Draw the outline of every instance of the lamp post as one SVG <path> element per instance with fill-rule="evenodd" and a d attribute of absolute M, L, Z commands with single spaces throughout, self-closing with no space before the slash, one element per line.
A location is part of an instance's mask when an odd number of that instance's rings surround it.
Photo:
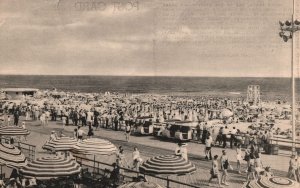
<path fill-rule="evenodd" d="M 294 64 L 294 34 L 295 32 L 300 30 L 300 23 L 298 20 L 294 20 L 294 9 L 293 7 L 292 21 L 285 21 L 284 23 L 280 21 L 279 22 L 280 26 L 280 30 L 279 35 L 283 40 L 285 42 L 287 42 L 290 38 L 291 40 L 291 49 L 292 47 L 291 54 L 291 67 L 292 87 L 292 142 L 293 140 L 292 147 L 292 151 L 294 155 L 295 153 L 295 143 L 296 139 L 295 118 L 296 109 L 295 104 L 296 103 L 295 96 L 295 83 Z"/>

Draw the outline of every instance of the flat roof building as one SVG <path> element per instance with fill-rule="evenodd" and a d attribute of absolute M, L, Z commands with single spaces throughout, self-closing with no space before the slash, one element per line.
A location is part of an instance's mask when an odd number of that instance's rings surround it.
<path fill-rule="evenodd" d="M 7 98 L 14 99 L 22 99 L 22 97 L 30 96 L 34 96 L 37 92 L 40 89 L 30 88 L 1 88 L 2 92 L 4 92 Z"/>

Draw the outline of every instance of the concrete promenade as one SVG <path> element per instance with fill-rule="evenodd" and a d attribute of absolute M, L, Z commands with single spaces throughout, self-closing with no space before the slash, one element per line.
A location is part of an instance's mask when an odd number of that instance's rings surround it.
<path fill-rule="evenodd" d="M 131 162 L 131 155 L 134 145 L 138 147 L 144 160 L 154 156 L 170 154 L 174 153 L 176 147 L 176 143 L 158 139 L 152 136 L 130 136 L 130 142 L 125 142 L 125 136 L 123 131 L 114 131 L 110 129 L 99 128 L 94 131 L 96 137 L 104 138 L 109 140 L 117 146 L 122 145 L 125 151 L 127 161 Z M 173 179 L 194 184 L 203 187 L 207 187 L 208 183 L 207 181 L 210 176 L 209 172 L 211 167 L 211 161 L 206 161 L 204 158 L 204 151 L 205 145 L 193 142 L 188 142 L 188 150 L 189 158 L 196 166 L 198 170 L 193 174 L 187 177 L 170 177 Z M 76 127 L 71 125 L 67 126 L 63 130 L 60 121 L 54 122 L 50 121 L 48 125 L 43 127 L 38 121 L 26 121 L 26 128 L 30 130 L 31 133 L 28 137 L 27 143 L 36 145 L 36 156 L 49 155 L 42 148 L 43 145 L 49 137 L 52 130 L 59 132 L 62 131 L 64 135 L 73 136 L 73 132 Z M 279 155 L 270 155 L 262 154 L 262 161 L 265 166 L 271 166 L 275 175 L 286 176 L 288 168 L 290 156 L 290 152 L 281 150 Z M 236 154 L 235 149 L 226 148 L 227 152 L 232 165 L 234 169 L 233 171 L 229 171 L 229 179 L 230 187 L 240 187 L 246 180 L 246 173 L 238 174 L 236 171 Z M 213 147 L 212 152 L 213 155 L 221 155 L 223 148 Z M 115 161 L 113 157 L 108 160 L 106 158 L 105 162 L 111 163 Z M 87 134 L 88 130 L 88 127 L 81 127 Z M 244 160 L 242 166 L 244 172 L 246 164 Z"/>

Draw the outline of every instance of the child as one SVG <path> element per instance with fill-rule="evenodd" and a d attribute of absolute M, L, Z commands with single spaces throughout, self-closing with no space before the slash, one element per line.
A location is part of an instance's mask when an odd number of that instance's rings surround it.
<path fill-rule="evenodd" d="M 26 129 L 25 121 L 23 121 L 21 125 L 23 129 Z"/>
<path fill-rule="evenodd" d="M 255 161 L 255 174 L 257 178 L 262 174 L 264 170 L 263 165 L 260 159 L 261 158 L 256 158 Z"/>
<path fill-rule="evenodd" d="M 7 126 L 10 126 L 11 119 L 9 115 L 7 118 Z"/>
<path fill-rule="evenodd" d="M 26 129 L 26 126 L 24 120 L 21 125 L 22 129 Z M 24 135 L 24 140 L 27 141 L 26 135 Z"/>
<path fill-rule="evenodd" d="M 247 181 L 250 181 L 251 179 L 255 179 L 255 168 L 254 163 L 251 159 L 249 166 L 247 170 Z"/>
<path fill-rule="evenodd" d="M 272 177 L 273 175 L 272 170 L 271 172 L 271 167 L 269 166 L 267 167 L 266 167 L 264 172 L 263 173 L 264 176 L 268 178 Z"/>

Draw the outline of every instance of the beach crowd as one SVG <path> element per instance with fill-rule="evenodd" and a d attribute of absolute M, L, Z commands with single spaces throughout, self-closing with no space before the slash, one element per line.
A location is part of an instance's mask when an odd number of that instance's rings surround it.
<path fill-rule="evenodd" d="M 85 137 L 93 137 L 95 131 L 101 128 L 112 129 L 116 131 L 124 131 L 126 141 L 130 141 L 130 136 L 137 130 L 141 123 L 138 119 L 141 117 L 148 117 L 152 120 L 142 123 L 161 124 L 161 130 L 165 129 L 168 125 L 163 123 L 170 120 L 197 122 L 197 126 L 193 129 L 192 140 L 205 145 L 204 158 L 212 161 L 210 184 L 213 179 L 217 179 L 220 187 L 229 185 L 228 180 L 229 173 L 228 170 L 236 170 L 239 174 L 246 173 L 246 180 L 256 179 L 262 176 L 272 176 L 271 167 L 263 165 L 263 161 L 261 159 L 262 151 L 267 151 L 272 143 L 273 135 L 283 135 L 290 136 L 290 129 L 284 130 L 274 127 L 276 119 L 289 119 L 291 111 L 289 105 L 284 101 L 267 102 L 259 106 L 248 103 L 245 99 L 241 98 L 201 97 L 187 97 L 156 95 L 145 94 L 141 95 L 133 95 L 113 93 L 98 94 L 69 92 L 58 92 L 55 90 L 40 92 L 38 96 L 32 97 L 25 96 L 19 100 L 4 100 L 1 104 L 3 125 L 12 125 L 25 127 L 26 121 L 32 120 L 40 122 L 42 126 L 49 126 L 49 121 L 54 121 L 61 122 L 63 128 L 70 125 L 74 126 L 74 137 L 80 141 Z M 122 168 L 130 168 L 138 171 L 140 165 L 143 161 L 140 155 L 139 149 L 135 147 L 132 155 L 132 164 L 130 165 L 126 160 L 122 146 L 118 150 L 116 164 L 116 174 L 123 173 Z M 293 155 L 290 161 L 290 166 L 288 170 L 288 176 L 298 181 L 300 177 L 300 163 L 297 156 Z M 180 141 L 175 151 L 175 155 L 179 155 L 188 161 L 187 143 Z M 234 149 L 236 152 L 236 160 L 229 159 L 227 155 L 227 149 Z M 242 122 L 246 122 L 251 123 L 251 126 L 244 129 L 234 126 Z M 214 147 L 223 147 L 223 152 L 217 156 L 213 150 Z M 50 140 L 57 136 L 54 131 L 50 136 Z M 229 161 L 236 161 L 237 166 L 233 167 Z M 241 162 L 246 161 L 246 168 L 242 168 Z M 25 121 L 20 122 L 20 116 L 25 116 Z M 88 132 L 85 132 L 81 127 L 88 127 Z"/>

